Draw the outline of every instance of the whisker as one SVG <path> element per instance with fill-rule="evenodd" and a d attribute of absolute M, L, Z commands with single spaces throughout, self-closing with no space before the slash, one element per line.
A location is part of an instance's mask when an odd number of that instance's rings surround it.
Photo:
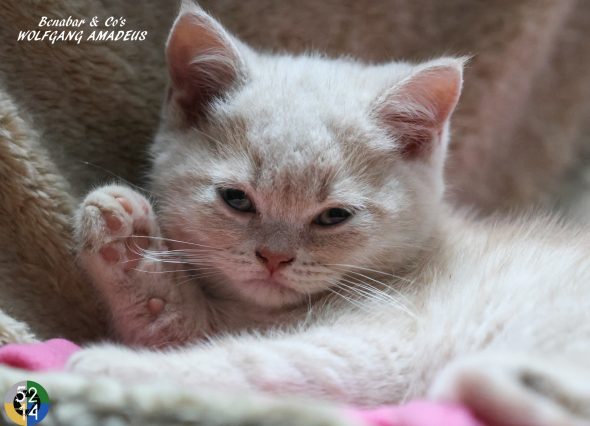
<path fill-rule="evenodd" d="M 360 282 L 356 282 L 342 278 L 338 281 L 352 290 L 370 298 L 378 300 L 384 302 L 397 302 L 394 300 L 392 300 L 376 289 L 370 286 L 364 285 Z"/>
<path fill-rule="evenodd" d="M 112 171 L 105 168 L 96 164 L 92 163 L 88 161 L 80 160 L 82 164 L 93 167 L 102 171 L 119 180 L 143 193 L 148 194 L 152 194 L 152 192 L 129 181 L 117 174 Z"/>
<path fill-rule="evenodd" d="M 131 270 L 139 272 L 147 273 L 152 274 L 163 274 L 179 272 L 198 272 L 203 270 L 201 268 L 181 269 L 175 269 L 164 271 L 151 271 L 135 268 L 131 269 Z"/>
<path fill-rule="evenodd" d="M 335 290 L 334 288 L 328 287 L 328 291 L 333 294 L 343 299 L 349 303 L 362 310 L 366 311 L 368 309 L 360 303 L 355 300 L 340 293 Z"/>
<path fill-rule="evenodd" d="M 413 302 L 401 291 L 392 284 L 394 283 L 386 283 L 378 280 L 373 277 L 354 271 L 345 271 L 344 276 L 348 276 L 349 278 L 357 280 L 361 280 L 361 278 L 368 280 L 377 284 L 383 287 L 382 291 L 392 297 L 394 296 L 389 293 L 394 293 L 398 298 L 403 300 L 406 303 L 413 306 Z M 400 279 L 413 286 L 416 281 L 408 279 L 402 277 L 394 276 L 396 278 Z"/>
<path fill-rule="evenodd" d="M 353 286 L 359 286 L 354 290 L 359 290 L 369 297 L 374 298 L 382 302 L 389 303 L 393 304 L 407 314 L 416 319 L 416 314 L 407 306 L 400 300 L 385 292 L 367 284 L 363 282 L 348 280 L 345 278 L 341 278 L 341 282 L 343 281 Z"/>
<path fill-rule="evenodd" d="M 218 248 L 202 244 L 195 243 L 179 240 L 164 237 L 160 237 L 143 235 L 132 235 L 132 237 L 159 240 L 169 242 L 173 242 L 185 244 L 193 246 L 202 247 L 213 249 L 218 251 L 222 251 L 224 250 Z"/>
<path fill-rule="evenodd" d="M 201 279 L 208 278 L 213 276 L 220 275 L 219 271 L 210 271 L 206 273 L 192 275 L 190 276 L 185 279 L 175 283 L 176 286 L 187 284 Z"/>
<path fill-rule="evenodd" d="M 358 265 L 340 264 L 326 264 L 326 266 L 331 266 L 344 268 L 349 269 L 351 268 L 358 269 L 370 272 L 378 273 L 379 274 L 384 275 L 401 280 L 412 282 L 409 279 L 390 273 L 365 267 L 357 266 Z"/>
<path fill-rule="evenodd" d="M 373 291 L 366 290 L 358 285 L 358 283 L 354 283 L 350 281 L 340 280 L 338 283 L 339 286 L 346 289 L 350 292 L 355 294 L 369 301 L 372 300 L 378 300 L 382 302 L 390 302 L 377 293 L 371 292 Z"/>
<path fill-rule="evenodd" d="M 145 251 L 131 251 L 134 253 L 142 257 L 147 259 L 154 260 L 164 263 L 170 263 L 176 261 L 183 263 L 189 263 L 210 262 L 213 258 L 196 257 L 192 256 L 172 255 L 159 255 L 161 254 Z"/>
<path fill-rule="evenodd" d="M 144 259 L 151 260 L 157 262 L 175 264 L 186 264 L 187 262 L 183 260 L 168 260 L 160 259 L 157 257 L 152 256 L 148 255 L 143 255 L 139 253 L 134 253 L 138 255 L 139 255 Z M 124 263 L 132 261 L 133 260 L 129 260 L 124 262 L 122 263 Z"/>
<path fill-rule="evenodd" d="M 217 250 L 213 250 L 205 248 L 206 249 L 188 249 L 160 250 L 146 249 L 142 249 L 143 251 L 148 252 L 155 254 L 166 255 L 175 255 L 189 253 L 206 253 L 211 252 Z"/>
<path fill-rule="evenodd" d="M 353 274 L 369 280 L 384 287 L 389 291 L 393 292 L 407 303 L 412 304 L 403 293 L 389 284 L 382 282 L 371 277 L 355 271 L 348 271 L 344 276 L 348 275 L 351 279 L 360 279 L 355 277 L 350 277 L 349 274 Z M 382 290 L 384 293 L 388 293 L 386 291 Z M 387 294 L 391 297 L 394 296 Z"/>
<path fill-rule="evenodd" d="M 150 251 L 142 249 L 136 245 L 128 245 L 128 248 L 130 251 L 143 259 L 151 260 L 155 262 L 174 264 L 185 264 L 189 263 L 195 265 L 206 265 L 214 263 L 216 259 L 212 258 L 207 259 L 184 256 L 171 256 L 167 258 L 164 256 L 165 258 L 160 257 L 158 253 L 154 253 Z M 126 263 L 133 260 L 128 260 L 120 263 Z"/>

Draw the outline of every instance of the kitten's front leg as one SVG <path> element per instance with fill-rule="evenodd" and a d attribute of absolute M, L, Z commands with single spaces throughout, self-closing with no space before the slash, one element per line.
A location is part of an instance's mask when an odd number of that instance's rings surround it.
<path fill-rule="evenodd" d="M 449 365 L 439 376 L 430 392 L 435 399 L 465 404 L 488 425 L 498 426 L 590 426 L 590 370 L 587 365 L 570 360 L 566 362 L 546 359 L 533 356 L 509 354 L 480 354 L 469 358 L 461 359 Z"/>
<path fill-rule="evenodd" d="M 118 185 L 108 185 L 92 191 L 83 202 L 77 214 L 76 221 L 79 246 L 79 262 L 108 305 L 112 319 L 112 327 L 120 340 L 128 344 L 159 346 L 180 343 L 202 337 L 207 327 L 206 308 L 201 291 L 192 283 L 187 283 L 178 263 L 165 263 L 158 260 L 156 255 L 151 256 L 144 250 L 165 251 L 166 247 L 150 203 L 144 196 L 124 186 Z"/>
<path fill-rule="evenodd" d="M 164 381 L 192 389 L 200 389 L 237 392 L 253 390 L 275 394 L 297 395 L 310 398 L 317 397 L 338 402 L 373 405 L 396 402 L 402 400 L 417 375 L 411 351 L 405 352 L 405 345 L 397 349 L 383 340 L 381 336 L 372 336 L 364 330 L 353 331 L 339 327 L 324 326 L 315 329 L 288 333 L 275 332 L 268 336 L 244 335 L 215 339 L 206 344 L 167 352 L 145 351 L 134 351 L 127 348 L 101 345 L 82 350 L 71 358 L 66 368 L 70 371 L 87 376 L 96 377 L 108 376 L 129 383 L 147 381 Z"/>

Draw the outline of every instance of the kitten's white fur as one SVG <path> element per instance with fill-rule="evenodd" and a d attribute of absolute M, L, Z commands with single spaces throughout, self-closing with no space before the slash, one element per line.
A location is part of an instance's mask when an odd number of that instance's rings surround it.
<path fill-rule="evenodd" d="M 125 343 L 162 345 L 206 337 L 209 342 L 163 352 L 98 346 L 75 355 L 68 368 L 88 374 L 108 374 L 127 380 L 163 379 L 193 387 L 294 393 L 365 405 L 396 402 L 425 395 L 464 402 L 491 424 L 547 425 L 580 424 L 590 421 L 590 272 L 588 265 L 590 242 L 586 234 L 544 219 L 476 221 L 448 209 L 443 202 L 442 168 L 448 140 L 448 119 L 460 91 L 462 59 L 441 59 L 417 65 L 401 63 L 367 66 L 348 60 L 332 60 L 315 56 L 263 55 L 235 40 L 201 10 L 185 2 L 168 43 L 172 85 L 154 147 L 153 189 L 158 203 L 158 221 L 142 195 L 117 184 L 95 190 L 86 199 L 78 216 L 81 262 L 112 309 L 114 331 Z M 270 278 L 254 254 L 260 245 L 291 253 L 296 260 Z M 257 214 L 232 212 L 218 196 L 217 186 L 236 187 L 248 193 L 256 205 Z M 324 229 L 310 224 L 320 212 L 336 205 L 356 210 L 351 220 L 337 227 Z M 194 271 L 203 279 L 188 281 Z"/>

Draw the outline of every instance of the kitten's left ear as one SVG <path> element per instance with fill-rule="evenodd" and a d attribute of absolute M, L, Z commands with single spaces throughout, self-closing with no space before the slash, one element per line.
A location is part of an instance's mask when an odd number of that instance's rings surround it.
<path fill-rule="evenodd" d="M 423 64 L 408 77 L 397 84 L 379 99 L 374 112 L 380 124 L 384 126 L 394 141 L 403 158 L 410 159 L 427 159 L 434 150 L 435 144 L 444 143 L 443 138 L 448 121 L 458 101 L 461 92 L 463 68 L 466 59 L 444 58 Z"/>

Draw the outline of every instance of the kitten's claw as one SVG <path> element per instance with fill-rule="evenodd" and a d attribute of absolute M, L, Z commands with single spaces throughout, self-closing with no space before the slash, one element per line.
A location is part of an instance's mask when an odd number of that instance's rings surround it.
<path fill-rule="evenodd" d="M 578 390 L 581 379 L 579 375 L 571 375 L 569 371 L 560 368 L 553 363 L 540 362 L 533 358 L 510 355 L 500 356 L 478 355 L 471 358 L 460 359 L 447 367 L 438 377 L 430 391 L 430 396 L 434 399 L 462 404 L 466 406 L 487 425 L 496 426 L 590 426 L 590 412 L 582 405 L 577 405 L 576 398 L 568 394 L 569 389 Z"/>

